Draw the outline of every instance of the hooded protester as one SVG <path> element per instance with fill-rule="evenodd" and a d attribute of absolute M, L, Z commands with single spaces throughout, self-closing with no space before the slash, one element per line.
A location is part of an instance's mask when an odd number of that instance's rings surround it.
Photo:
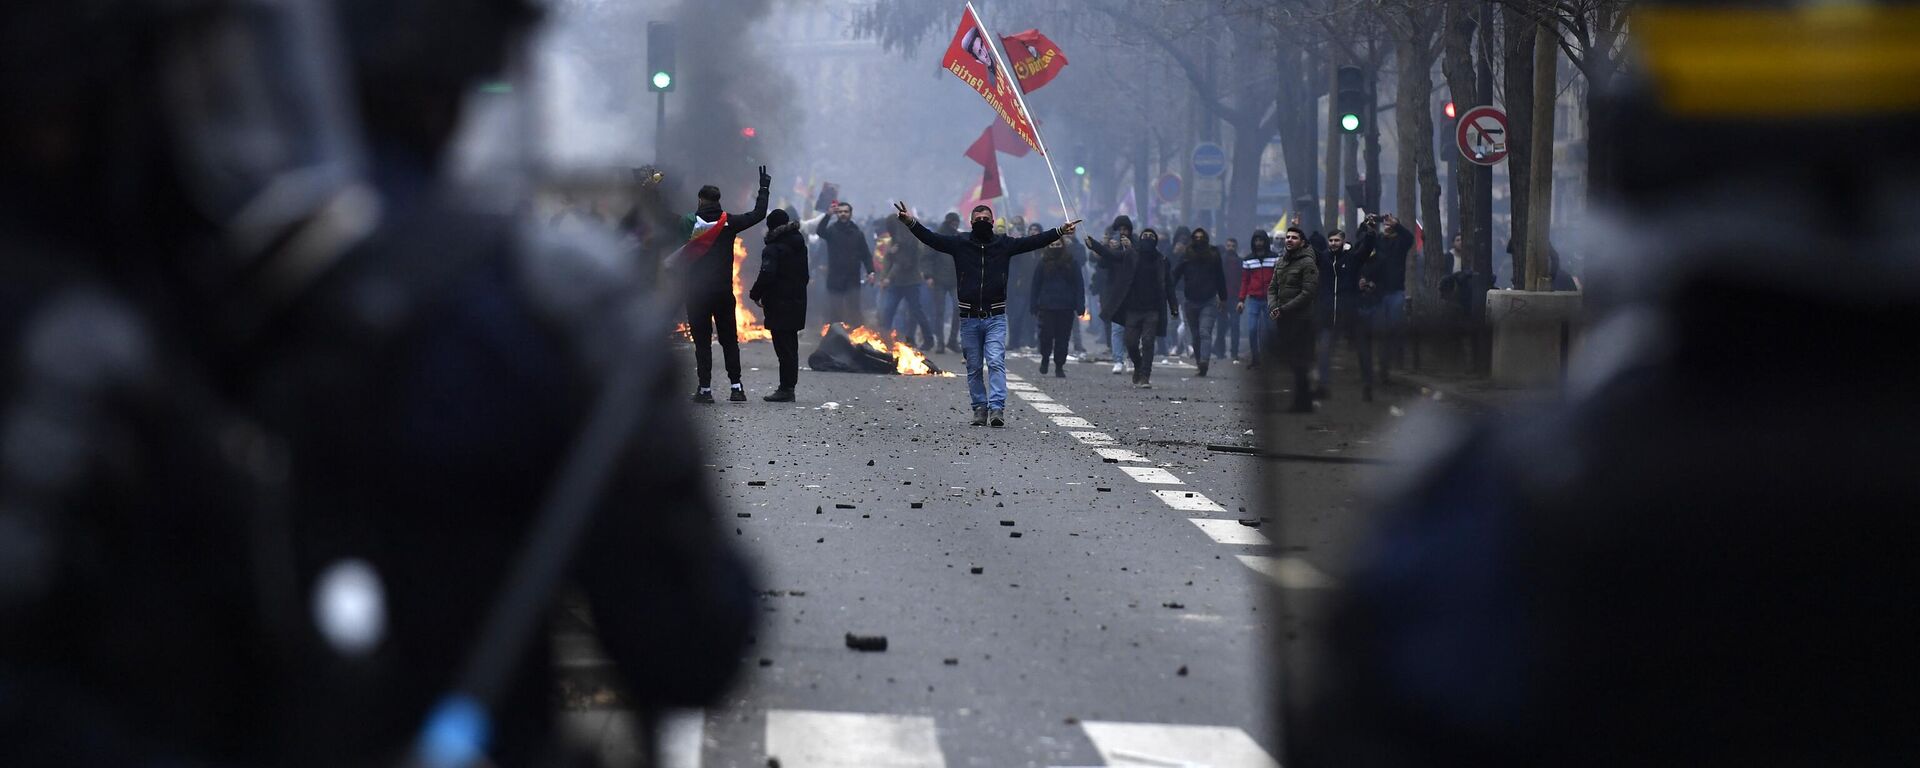
<path fill-rule="evenodd" d="M 1073 232 L 1079 221 L 1068 222 L 1057 229 L 1018 239 L 995 233 L 993 211 L 988 205 L 977 205 L 970 211 L 972 230 L 967 237 L 948 237 L 926 230 L 903 203 L 895 203 L 898 218 L 907 223 L 913 235 L 930 249 L 951 256 L 956 270 L 958 289 L 957 305 L 962 318 L 962 347 L 966 358 L 974 426 L 1003 427 L 1006 394 L 1005 353 L 1007 328 L 1006 315 L 1008 272 L 1013 256 L 1043 247 Z"/>
<path fill-rule="evenodd" d="M 1241 260 L 1241 278 L 1238 303 L 1235 308 L 1240 315 L 1248 350 L 1249 370 L 1258 368 L 1262 350 L 1262 332 L 1269 322 L 1266 290 L 1280 257 L 1271 251 L 1271 238 L 1265 230 L 1254 232 L 1249 241 L 1250 250 Z"/>
<path fill-rule="evenodd" d="M 1234 363 L 1239 363 L 1241 326 L 1240 315 L 1223 306 L 1216 327 L 1212 357 L 1216 359 L 1229 359 Z M 1220 260 L 1229 296 L 1228 302 L 1237 302 L 1237 295 L 1241 280 L 1241 266 L 1237 240 L 1229 237 L 1220 249 Z"/>
<path fill-rule="evenodd" d="M 1414 234 L 1390 212 L 1376 219 L 1371 217 L 1362 225 L 1360 250 L 1365 257 L 1360 287 L 1374 302 L 1372 316 L 1374 331 L 1383 341 L 1381 353 L 1377 360 L 1381 381 L 1387 381 L 1389 367 L 1400 367 L 1405 325 L 1407 260 L 1415 242 Z"/>
<path fill-rule="evenodd" d="M 1051 361 L 1056 377 L 1064 378 L 1069 339 L 1075 320 L 1085 309 L 1085 279 L 1080 265 L 1068 247 L 1069 241 L 1061 239 L 1044 248 L 1032 274 L 1030 305 L 1039 322 L 1040 374 L 1046 374 Z"/>
<path fill-rule="evenodd" d="M 876 270 L 873 260 L 873 245 L 868 237 L 853 220 L 852 205 L 836 201 L 829 212 L 819 220 L 814 232 L 826 243 L 827 263 L 828 321 L 857 326 L 865 324 L 861 298 L 861 286 Z"/>
<path fill-rule="evenodd" d="M 1158 233 L 1147 227 L 1133 246 L 1111 249 L 1089 237 L 1085 239 L 1091 252 L 1111 270 L 1106 294 L 1102 298 L 1104 318 L 1124 327 L 1127 352 L 1134 365 L 1133 384 L 1139 388 L 1151 388 L 1150 380 L 1155 340 L 1167 332 L 1169 314 L 1178 318 L 1179 307 L 1170 283 L 1168 262 L 1158 249 Z"/>
<path fill-rule="evenodd" d="M 698 387 L 692 398 L 697 403 L 714 403 L 711 387 L 713 337 L 717 334 L 730 384 L 729 401 L 743 402 L 747 399 L 742 383 L 732 281 L 733 250 L 738 235 L 766 219 L 771 178 L 761 165 L 755 207 L 747 213 L 730 214 L 721 209 L 721 191 L 711 184 L 699 189 L 697 210 L 683 220 L 683 229 L 689 240 L 668 262 L 684 273 L 688 324 L 694 347 Z"/>
<path fill-rule="evenodd" d="M 1030 279 L 1039 257 L 1036 253 L 1017 254 L 1010 263 L 1008 296 L 1009 348 L 1016 350 L 1031 346 L 1034 340 L 1034 315 L 1030 304 L 1031 290 Z M 1026 223 L 1018 216 L 1010 224 L 1010 233 L 1016 236 L 1030 236 L 1039 234 L 1043 228 L 1037 223 Z"/>
<path fill-rule="evenodd" d="M 1273 349 L 1294 375 L 1293 402 L 1288 412 L 1305 413 L 1312 410 L 1309 371 L 1314 355 L 1314 335 L 1313 306 L 1318 293 L 1319 275 L 1313 247 L 1306 242 L 1305 234 L 1296 226 L 1286 229 L 1286 252 L 1281 258 L 1281 265 L 1273 271 L 1266 292 L 1269 316 L 1274 325 Z"/>
<path fill-rule="evenodd" d="M 806 326 L 807 290 L 810 281 L 807 244 L 799 223 L 784 210 L 776 210 L 767 217 L 768 230 L 761 256 L 760 270 L 748 296 L 764 309 L 766 327 L 770 331 L 779 366 L 779 387 L 763 399 L 769 402 L 792 402 L 795 398 L 798 368 L 798 332 Z"/>
<path fill-rule="evenodd" d="M 881 220 L 891 236 L 883 270 L 879 274 L 882 296 L 879 319 L 881 332 L 897 334 L 909 344 L 915 343 L 915 331 L 920 334 L 918 343 L 922 349 L 932 348 L 935 329 L 922 306 L 924 274 L 922 246 L 910 237 L 905 225 L 896 219 Z M 905 334 L 900 334 L 897 323 L 902 304 L 907 309 Z"/>
<path fill-rule="evenodd" d="M 1093 272 L 1092 285 L 1093 296 L 1101 302 L 1099 317 L 1103 329 L 1101 334 L 1108 346 L 1108 351 L 1113 363 L 1112 373 L 1116 375 L 1127 371 L 1127 359 L 1124 353 L 1124 326 L 1106 320 L 1106 303 L 1104 298 L 1112 281 L 1111 269 L 1090 254 L 1089 259 Z M 1132 220 L 1125 214 L 1117 216 L 1107 230 L 1106 239 L 1112 248 L 1131 248 L 1134 231 Z"/>
<path fill-rule="evenodd" d="M 1224 310 L 1228 289 L 1219 255 L 1210 242 L 1209 233 L 1203 228 L 1196 228 L 1192 232 L 1184 253 L 1172 270 L 1171 279 L 1173 284 L 1183 289 L 1180 295 L 1185 309 L 1185 322 L 1188 328 L 1198 376 L 1204 377 L 1208 374 L 1213 336 L 1213 326 Z"/>

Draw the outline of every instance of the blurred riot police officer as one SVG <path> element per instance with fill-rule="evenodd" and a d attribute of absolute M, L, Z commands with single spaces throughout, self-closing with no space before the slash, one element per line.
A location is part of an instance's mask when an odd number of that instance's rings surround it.
<path fill-rule="evenodd" d="M 1915 658 L 1910 623 L 1920 502 L 1920 407 L 1911 386 L 1913 332 L 1920 327 L 1920 240 L 1911 215 L 1920 205 L 1920 79 L 1877 63 L 1914 52 L 1913 4 L 1644 5 L 1629 22 L 1632 64 L 1594 117 L 1596 199 L 1620 218 L 1615 260 L 1589 276 L 1595 321 L 1567 384 L 1566 402 L 1480 424 L 1460 434 L 1389 502 L 1344 585 L 1312 695 L 1294 700 L 1293 765 L 1903 765 L 1920 760 Z M 1842 232 L 1847 248 L 1809 248 Z M 1846 55 L 1808 55 L 1838 44 Z"/>
<path fill-rule="evenodd" d="M 232 342 L 261 307 L 283 300 L 374 226 L 372 195 L 362 183 L 326 44 L 325 16 L 308 3 L 23 2 L 0 9 L 0 378 L 0 764 L 11 766 L 256 763 L 270 761 L 282 732 L 278 700 L 291 636 L 298 631 L 284 532 L 285 452 L 229 399 Z"/>

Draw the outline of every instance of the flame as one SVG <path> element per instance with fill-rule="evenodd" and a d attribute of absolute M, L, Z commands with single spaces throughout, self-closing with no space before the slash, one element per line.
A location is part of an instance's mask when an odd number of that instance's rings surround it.
<path fill-rule="evenodd" d="M 747 256 L 745 242 L 737 238 L 734 243 L 732 265 L 732 290 L 735 301 L 734 310 L 738 341 L 743 342 L 771 339 L 771 333 L 744 303 L 743 297 L 746 293 L 743 289 L 740 274 L 742 265 Z"/>
<path fill-rule="evenodd" d="M 692 337 L 691 333 L 690 326 L 687 322 L 679 322 L 675 328 L 675 332 L 685 339 L 691 341 Z"/>
<path fill-rule="evenodd" d="M 884 338 L 864 325 L 847 330 L 843 323 L 842 328 L 852 343 L 866 346 L 874 351 L 892 356 L 896 361 L 896 372 L 903 375 L 915 375 L 953 377 L 954 373 L 935 370 L 924 354 L 908 343 L 897 338 L 897 334 L 891 332 Z M 823 325 L 821 333 L 823 337 L 829 332 L 831 325 Z"/>

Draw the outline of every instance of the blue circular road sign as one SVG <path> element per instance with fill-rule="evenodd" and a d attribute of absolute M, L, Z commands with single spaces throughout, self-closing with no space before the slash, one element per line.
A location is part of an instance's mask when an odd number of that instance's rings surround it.
<path fill-rule="evenodd" d="M 1226 155 L 1223 149 L 1215 143 L 1207 142 L 1196 146 L 1192 153 L 1191 162 L 1192 168 L 1197 177 L 1212 178 L 1221 176 L 1226 168 Z"/>

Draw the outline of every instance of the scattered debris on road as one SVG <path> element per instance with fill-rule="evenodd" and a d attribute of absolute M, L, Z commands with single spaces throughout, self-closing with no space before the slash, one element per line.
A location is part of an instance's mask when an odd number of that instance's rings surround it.
<path fill-rule="evenodd" d="M 883 635 L 857 635 L 848 631 L 845 635 L 845 643 L 848 648 L 858 651 L 867 652 L 885 652 L 888 647 L 888 638 Z"/>

